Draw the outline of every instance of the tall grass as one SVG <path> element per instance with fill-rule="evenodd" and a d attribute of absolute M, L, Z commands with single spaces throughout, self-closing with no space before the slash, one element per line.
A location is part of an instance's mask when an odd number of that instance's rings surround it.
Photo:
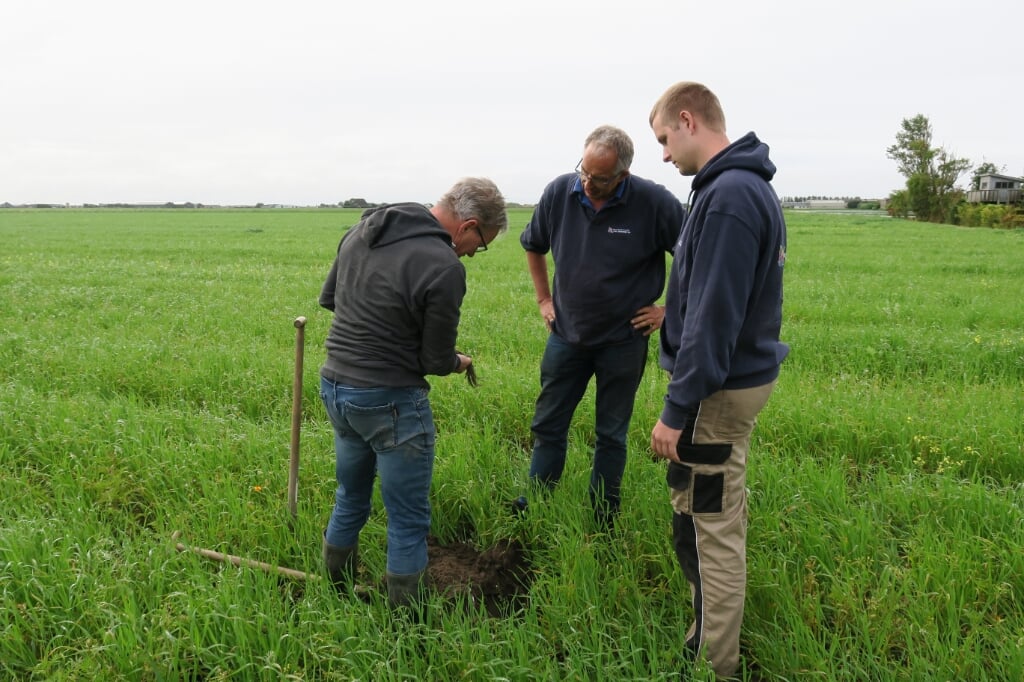
<path fill-rule="evenodd" d="M 474 391 L 460 377 L 434 378 L 432 395 L 440 439 L 432 498 L 436 536 L 486 546 L 513 536 L 529 547 L 532 582 L 528 603 L 515 617 L 495 619 L 471 608 L 445 608 L 438 598 L 426 624 L 393 619 L 378 589 L 369 601 L 339 601 L 324 581 L 295 582 L 175 551 L 170 533 L 181 529 L 183 542 L 317 573 L 319 539 L 334 497 L 332 435 L 316 390 L 329 316 L 315 302 L 341 232 L 359 217 L 356 211 L 33 211 L 3 210 L 0 216 L 0 679 L 619 680 L 676 679 L 690 610 L 688 590 L 672 555 L 663 465 L 650 461 L 646 444 L 666 385 L 653 352 L 637 399 L 622 518 L 613 536 L 592 529 L 587 494 L 594 397 L 588 394 L 572 427 L 567 475 L 553 496 L 535 499 L 523 519 L 508 513 L 508 501 L 526 490 L 531 418 L 544 336 L 517 235 L 530 213 L 514 211 L 510 233 L 466 264 L 470 278 L 458 346 L 475 358 L 482 384 Z M 794 348 L 755 433 L 750 466 L 749 590 L 743 636 L 744 664 L 776 680 L 1024 680 L 1024 397 L 1024 232 L 956 229 L 873 217 L 792 213 L 783 336 Z M 295 334 L 292 319 L 307 316 L 298 520 L 291 524 L 285 506 Z M 384 574 L 384 514 L 378 499 L 361 544 L 369 575 Z"/>

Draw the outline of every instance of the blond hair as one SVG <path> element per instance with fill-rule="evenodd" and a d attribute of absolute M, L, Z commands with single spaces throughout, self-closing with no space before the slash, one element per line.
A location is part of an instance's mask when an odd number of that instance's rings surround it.
<path fill-rule="evenodd" d="M 661 115 L 663 122 L 675 129 L 679 126 L 678 115 L 681 111 L 688 111 L 714 132 L 725 133 L 725 116 L 717 96 L 701 83 L 682 81 L 669 87 L 655 104 L 650 114 L 649 122 L 652 126 L 655 118 Z"/>

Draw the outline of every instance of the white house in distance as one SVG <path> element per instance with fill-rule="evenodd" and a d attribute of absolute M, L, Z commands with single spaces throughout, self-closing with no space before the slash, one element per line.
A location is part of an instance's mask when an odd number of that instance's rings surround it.
<path fill-rule="evenodd" d="M 1022 185 L 1024 185 L 1024 178 L 1020 178 L 997 174 L 987 174 L 979 176 L 979 189 L 967 191 L 967 201 L 971 203 L 985 203 L 1006 204 L 1019 202 L 1022 197 Z"/>

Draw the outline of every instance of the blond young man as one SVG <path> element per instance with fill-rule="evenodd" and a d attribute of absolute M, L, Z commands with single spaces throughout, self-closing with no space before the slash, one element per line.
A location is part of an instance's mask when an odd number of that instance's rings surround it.
<path fill-rule="evenodd" d="M 669 88 L 653 107 L 649 122 L 666 161 L 674 164 L 683 176 L 693 176 L 688 215 L 677 243 L 666 296 L 666 311 L 661 333 L 660 366 L 671 374 L 660 419 L 651 432 L 651 448 L 668 462 L 667 480 L 673 511 L 674 550 L 690 587 L 695 615 L 684 642 L 687 658 L 705 656 L 718 677 L 730 677 L 740 670 L 739 641 L 746 587 L 746 470 L 748 449 L 756 418 L 768 400 L 789 347 L 780 341 L 786 229 L 780 203 L 770 183 L 776 169 L 766 147 L 751 131 L 733 143 L 727 138 L 724 113 L 716 96 L 700 83 L 680 82 Z"/>

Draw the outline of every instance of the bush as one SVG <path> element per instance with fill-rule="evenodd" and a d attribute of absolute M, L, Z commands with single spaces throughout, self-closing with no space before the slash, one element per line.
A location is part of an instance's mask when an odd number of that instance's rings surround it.
<path fill-rule="evenodd" d="M 956 210 L 956 224 L 971 227 L 983 227 L 1011 229 L 1017 227 L 1021 227 L 1024 221 L 1017 214 L 1017 209 L 1015 205 L 997 204 L 977 204 L 961 203 Z"/>

